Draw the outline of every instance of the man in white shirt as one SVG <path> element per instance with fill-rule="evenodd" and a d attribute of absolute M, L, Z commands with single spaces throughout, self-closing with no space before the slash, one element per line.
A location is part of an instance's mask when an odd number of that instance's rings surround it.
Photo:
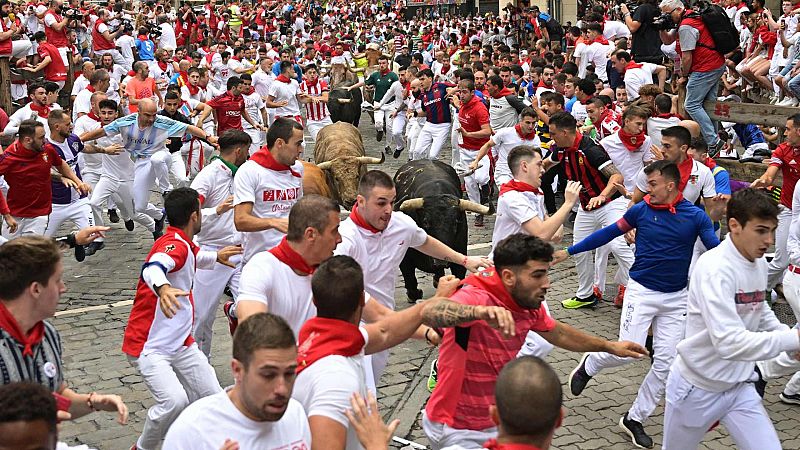
<path fill-rule="evenodd" d="M 444 298 L 455 292 L 460 281 L 452 276 L 442 277 L 435 297 L 396 313 L 374 323 L 359 326 L 364 306 L 364 274 L 358 263 L 349 256 L 334 256 L 319 266 L 311 282 L 314 300 L 317 307 L 317 316 L 306 322 L 299 334 L 297 378 L 293 398 L 301 402 L 309 417 L 312 439 L 325 442 L 324 448 L 332 450 L 357 450 L 362 449 L 345 413 L 355 392 L 364 397 L 367 392 L 365 355 L 386 350 L 408 339 L 422 323 L 432 327 L 452 327 L 463 323 L 483 320 L 510 336 L 514 326 L 510 311 L 496 306 L 479 306 L 458 304 Z"/>
<path fill-rule="evenodd" d="M 248 121 L 242 121 L 243 130 L 251 137 L 251 143 L 249 153 L 252 155 L 264 144 L 266 131 L 261 131 L 266 129 L 268 122 L 268 115 L 265 101 L 253 86 L 253 79 L 251 74 L 245 73 L 241 75 L 242 86 L 242 96 L 247 113 L 255 123 L 261 125 L 262 129 L 254 128 Z"/>
<path fill-rule="evenodd" d="M 773 243 L 779 209 L 769 198 L 753 188 L 734 193 L 727 206 L 729 235 L 720 245 L 700 256 L 691 276 L 687 309 L 685 339 L 678 344 L 676 357 L 667 380 L 663 445 L 664 450 L 697 448 L 710 427 L 718 421 L 727 428 L 737 448 L 756 449 L 782 449 L 781 444 L 772 422 L 762 404 L 755 362 L 772 358 L 784 352 L 797 352 L 800 348 L 800 332 L 779 322 L 766 300 L 767 280 L 767 263 L 763 255 Z"/>
<path fill-rule="evenodd" d="M 305 411 L 298 401 L 291 398 L 296 377 L 297 361 L 297 349 L 295 335 L 284 319 L 270 313 L 261 313 L 255 315 L 241 325 L 233 338 L 233 358 L 231 365 L 235 384 L 229 390 L 205 397 L 189 405 L 173 423 L 166 435 L 163 448 L 182 450 L 216 450 L 220 448 L 237 448 L 247 449 L 266 448 L 311 449 L 311 434 Z"/>
<path fill-rule="evenodd" d="M 520 122 L 515 126 L 498 129 L 489 140 L 478 152 L 474 160 L 469 166 L 469 170 L 474 170 L 486 154 L 491 150 L 496 161 L 494 177 L 495 182 L 499 187 L 511 180 L 513 176 L 507 162 L 510 151 L 516 147 L 522 145 L 540 148 L 541 144 L 540 139 L 536 133 L 536 128 L 537 115 L 534 109 L 527 106 L 520 115 Z M 483 163 L 488 165 L 488 160 Z"/>
<path fill-rule="evenodd" d="M 291 119 L 277 119 L 268 129 L 266 146 L 254 154 L 239 170 L 234 180 L 234 222 L 237 230 L 243 232 L 244 260 L 245 264 L 254 254 L 270 249 L 278 244 L 288 230 L 288 216 L 292 206 L 303 196 L 302 183 L 303 165 L 298 159 L 303 154 L 303 126 Z"/>
<path fill-rule="evenodd" d="M 82 89 L 74 99 L 72 116 L 73 120 L 77 120 L 80 116 L 90 113 L 92 108 L 91 99 L 92 95 L 96 92 L 106 93 L 110 84 L 110 74 L 104 69 L 98 69 L 93 71 L 90 77 L 90 84 Z"/>
<path fill-rule="evenodd" d="M 644 133 L 645 124 L 650 112 L 640 107 L 630 106 L 626 110 L 622 117 L 623 125 L 617 132 L 602 139 L 600 144 L 624 177 L 625 190 L 632 193 L 636 186 L 637 175 L 648 164 L 655 159 L 651 149 L 652 143 L 651 138 Z"/>
<path fill-rule="evenodd" d="M 619 51 L 612 55 L 611 60 L 613 68 L 623 77 L 629 100 L 634 100 L 639 97 L 639 91 L 642 85 L 653 83 L 653 76 L 657 76 L 659 88 L 663 90 L 667 74 L 665 66 L 645 62 L 643 63 L 637 63 L 632 60 L 632 56 L 627 51 Z"/>
<path fill-rule="evenodd" d="M 126 31 L 114 41 L 124 61 L 124 67 L 127 71 L 131 69 L 135 60 L 133 50 L 135 47 L 135 40 L 131 34 L 133 31 Z"/>
<path fill-rule="evenodd" d="M 581 61 L 585 61 L 594 65 L 595 69 L 595 73 L 604 84 L 608 84 L 607 63 L 609 59 L 608 55 L 615 48 L 603 36 L 603 26 L 599 23 L 591 23 L 587 25 L 588 33 L 588 44 L 586 49 L 581 58 Z"/>
<path fill-rule="evenodd" d="M 91 61 L 87 61 L 83 63 L 81 75 L 75 79 L 71 93 L 71 97 L 72 101 L 75 101 L 76 97 L 81 91 L 85 90 L 90 83 L 89 80 L 94 72 L 95 68 L 95 64 Z M 75 118 L 73 114 L 73 121 Z"/>
<path fill-rule="evenodd" d="M 158 42 L 158 47 L 163 49 L 167 48 L 176 49 L 177 47 L 176 36 L 174 28 L 169 19 L 166 15 L 160 15 L 158 21 L 161 32 Z"/>
<path fill-rule="evenodd" d="M 290 61 L 282 61 L 280 64 L 280 75 L 270 85 L 266 102 L 267 108 L 273 109 L 272 115 L 274 120 L 281 117 L 292 119 L 299 123 L 302 123 L 299 98 L 305 95 L 299 90 L 299 84 L 296 79 L 296 74 L 294 68 L 294 64 Z"/>

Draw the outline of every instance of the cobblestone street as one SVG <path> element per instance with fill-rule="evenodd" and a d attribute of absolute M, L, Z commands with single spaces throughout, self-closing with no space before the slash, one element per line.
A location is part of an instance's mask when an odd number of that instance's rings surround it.
<path fill-rule="evenodd" d="M 82 443 L 100 449 L 129 449 L 142 429 L 147 409 L 153 403 L 148 390 L 121 350 L 123 332 L 133 299 L 142 262 L 152 243 L 151 235 L 141 227 L 130 233 L 120 224 L 113 224 L 105 249 L 79 264 L 66 252 L 64 280 L 68 289 L 52 322 L 62 335 L 67 384 L 79 392 L 97 392 L 120 394 L 130 409 L 129 425 L 122 426 L 116 423 L 114 414 L 97 413 L 76 421 L 63 424 L 60 439 L 70 444 Z M 547 359 L 559 375 L 564 386 L 567 415 L 553 442 L 554 449 L 617 449 L 634 448 L 616 424 L 629 407 L 649 366 L 649 361 L 641 361 L 619 369 L 606 371 L 594 378 L 581 397 L 573 398 L 568 392 L 565 381 L 581 355 L 557 349 Z M 390 362 L 379 386 L 379 399 L 385 418 L 402 420 L 397 436 L 422 445 L 427 445 L 420 423 L 421 412 L 428 397 L 426 383 L 431 363 L 438 352 L 421 341 L 409 341 L 393 349 Z M 605 301 L 597 309 L 568 311 L 561 307 L 560 300 L 573 295 L 577 283 L 574 263 L 568 261 L 551 270 L 552 289 L 548 294 L 552 315 L 557 319 L 584 330 L 614 340 L 618 333 L 619 311 Z M 785 449 L 800 449 L 800 409 L 779 403 L 778 396 L 786 379 L 770 381 L 764 401 Z M 230 371 L 231 341 L 226 322 L 219 307 L 215 328 L 212 362 L 222 387 L 233 383 Z M 473 216 L 468 216 L 470 255 L 488 254 L 494 218 L 488 217 L 484 228 L 473 228 Z M 723 427 L 707 434 L 702 449 L 730 449 L 733 445 Z M 365 117 L 361 124 L 368 156 L 379 156 L 386 141 L 377 143 L 370 121 Z M 645 427 L 659 447 L 662 439 L 663 403 Z M 393 175 L 408 156 L 405 151 L 398 160 L 389 157 L 383 166 L 375 166 Z M 399 309 L 408 306 L 401 278 L 399 277 L 395 298 Z M 605 298 L 614 298 L 616 286 L 612 285 L 615 266 L 610 266 Z M 428 297 L 434 293 L 430 276 L 420 276 L 420 286 Z M 449 145 L 441 154 L 442 161 L 450 161 Z M 306 158 L 314 153 L 310 143 L 306 150 Z M 395 443 L 392 448 L 404 448 L 403 444 Z M 564 241 L 571 242 L 571 235 L 567 234 Z"/>

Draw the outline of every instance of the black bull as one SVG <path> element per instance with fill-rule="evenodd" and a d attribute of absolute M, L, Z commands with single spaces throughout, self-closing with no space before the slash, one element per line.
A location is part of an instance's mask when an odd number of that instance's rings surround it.
<path fill-rule="evenodd" d="M 395 209 L 403 211 L 431 236 L 439 240 L 452 249 L 466 255 L 467 251 L 467 225 L 465 209 L 476 211 L 484 207 L 461 199 L 461 183 L 458 175 L 452 167 L 444 163 L 425 159 L 410 162 L 402 166 L 394 176 L 397 194 Z M 467 270 L 457 262 L 448 262 L 430 257 L 410 248 L 401 263 L 400 267 L 409 301 L 413 302 L 422 298 L 423 293 L 418 287 L 415 271 L 417 269 L 434 275 L 434 284 L 443 275 L 445 268 L 449 268 L 453 276 L 464 279 Z"/>
<path fill-rule="evenodd" d="M 353 83 L 348 82 L 332 89 L 329 94 L 329 100 L 327 104 L 333 122 L 346 122 L 358 127 L 361 115 L 361 105 L 363 101 L 362 93 L 360 89 L 354 89 L 349 91 L 345 88 Z"/>

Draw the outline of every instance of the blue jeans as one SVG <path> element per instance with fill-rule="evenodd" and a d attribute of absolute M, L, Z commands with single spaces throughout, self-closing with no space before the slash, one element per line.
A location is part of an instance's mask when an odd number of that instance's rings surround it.
<path fill-rule="evenodd" d="M 800 98 L 800 75 L 796 75 L 790 79 L 787 84 L 788 87 L 791 92 L 796 98 Z"/>
<path fill-rule="evenodd" d="M 686 87 L 686 97 L 684 105 L 686 111 L 692 119 L 699 124 L 702 134 L 709 146 L 718 144 L 719 139 L 714 124 L 706 112 L 703 107 L 703 103 L 708 100 L 716 100 L 718 89 L 718 85 L 724 71 L 724 66 L 719 67 L 721 68 L 706 72 L 694 72 L 690 73 Z"/>

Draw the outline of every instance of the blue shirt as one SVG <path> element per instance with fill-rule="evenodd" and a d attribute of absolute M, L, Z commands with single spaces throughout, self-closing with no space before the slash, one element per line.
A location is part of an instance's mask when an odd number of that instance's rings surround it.
<path fill-rule="evenodd" d="M 566 111 L 571 113 L 572 108 L 574 104 L 577 100 L 577 97 L 573 96 L 573 97 L 567 100 L 565 104 L 565 109 Z"/>
<path fill-rule="evenodd" d="M 146 61 L 150 61 L 154 60 L 155 45 L 152 40 L 147 39 L 147 40 L 136 39 L 136 47 L 140 60 Z"/>
<path fill-rule="evenodd" d="M 675 213 L 665 210 L 655 210 L 643 201 L 631 207 L 619 221 L 593 233 L 585 239 L 567 249 L 570 255 L 592 250 L 601 246 L 632 229 L 636 229 L 635 261 L 630 270 L 630 278 L 649 289 L 660 292 L 676 292 L 686 288 L 688 281 L 688 272 L 692 257 L 694 245 L 698 236 L 708 249 L 716 247 L 720 242 L 715 234 L 710 218 L 701 209 L 684 199 L 675 205 Z"/>
<path fill-rule="evenodd" d="M 142 129 L 138 126 L 138 113 L 134 113 L 118 119 L 104 127 L 106 135 L 110 137 L 118 135 L 122 137 L 124 148 L 136 158 L 148 158 L 154 153 L 165 148 L 167 138 L 184 136 L 188 124 L 173 120 L 164 116 L 157 115 L 152 126 Z"/>
<path fill-rule="evenodd" d="M 294 69 L 296 73 L 296 78 L 298 82 L 298 83 L 302 84 L 303 80 L 302 75 L 303 71 L 299 65 L 295 63 L 294 65 Z M 280 68 L 280 62 L 278 62 L 273 65 L 273 70 L 272 68 L 273 73 L 276 77 L 280 75 L 281 75 Z"/>
<path fill-rule="evenodd" d="M 422 102 L 422 110 L 426 113 L 427 121 L 433 124 L 451 123 L 450 101 L 447 97 L 447 89 L 449 85 L 442 83 L 433 83 L 430 90 L 421 93 L 420 98 Z"/>

